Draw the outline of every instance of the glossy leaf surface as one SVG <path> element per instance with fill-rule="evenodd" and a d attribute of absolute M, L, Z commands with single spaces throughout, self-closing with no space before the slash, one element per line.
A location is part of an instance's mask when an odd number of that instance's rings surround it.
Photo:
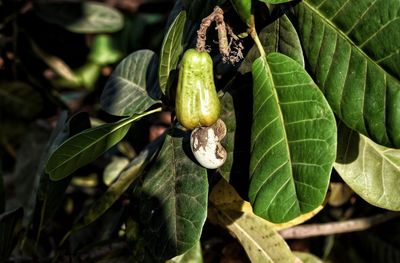
<path fill-rule="evenodd" d="M 144 237 L 147 247 L 154 257 L 160 261 L 164 261 L 171 258 L 184 253 L 195 245 L 199 240 L 206 217 L 207 213 L 208 183 L 206 169 L 199 166 L 186 156 L 183 148 L 188 142 L 187 133 L 177 130 L 173 130 L 166 138 L 158 157 L 145 177 L 141 190 L 140 215 Z"/>
<path fill-rule="evenodd" d="M 131 123 L 146 115 L 160 110 L 153 110 L 141 115 L 138 115 L 126 118 L 114 123 L 106 124 L 86 130 L 70 138 L 57 148 L 50 157 L 45 168 L 47 172 L 52 180 L 59 180 L 66 177 L 81 167 L 93 161 L 110 148 L 123 139 L 130 127 Z"/>
<path fill-rule="evenodd" d="M 340 119 L 349 127 L 367 136 L 379 144 L 397 148 L 400 148 L 400 68 L 399 64 L 400 54 L 399 49 L 400 35 L 398 31 L 400 24 L 400 3 L 396 0 L 325 1 L 321 0 L 306 0 L 298 4 L 295 9 L 298 21 L 299 33 L 307 60 L 317 84 L 323 91 L 333 110 Z"/>
<path fill-rule="evenodd" d="M 159 81 L 161 90 L 164 94 L 168 94 L 168 83 L 171 81 L 170 76 L 171 71 L 176 70 L 179 58 L 182 51 L 182 40 L 183 32 L 186 20 L 186 11 L 181 11 L 170 26 L 167 33 L 164 38 L 163 42 L 160 56 L 159 73 Z"/>
<path fill-rule="evenodd" d="M 153 105 L 159 102 L 157 98 L 156 100 L 158 85 L 155 85 L 153 78 L 155 73 L 154 63 L 156 62 L 156 56 L 154 52 L 149 50 L 140 50 L 133 53 L 121 61 L 108 80 L 101 96 L 101 104 L 103 109 L 112 115 L 123 116 L 129 116 L 135 114 L 139 114 L 143 112 Z"/>
<path fill-rule="evenodd" d="M 362 135 L 345 127 L 342 122 L 339 132 L 338 154 L 336 162 L 334 166 L 338 173 L 349 186 L 360 196 L 368 202 L 375 206 L 381 207 L 386 209 L 400 211 L 400 205 L 399 193 L 400 185 L 400 150 L 388 148 L 377 144 L 365 136 Z"/>
<path fill-rule="evenodd" d="M 270 53 L 266 59 L 262 57 L 256 60 L 253 65 L 253 116 L 250 173 L 251 178 L 249 196 L 256 214 L 275 223 L 285 222 L 315 209 L 323 202 L 327 190 L 330 174 L 336 153 L 336 123 L 332 112 L 321 92 L 304 69 L 295 61 L 279 53 Z"/>

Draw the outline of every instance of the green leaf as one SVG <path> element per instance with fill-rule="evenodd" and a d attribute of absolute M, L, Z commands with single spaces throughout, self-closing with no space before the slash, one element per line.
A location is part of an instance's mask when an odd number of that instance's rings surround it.
<path fill-rule="evenodd" d="M 173 74 L 177 67 L 178 61 L 183 48 L 182 45 L 182 38 L 185 24 L 186 20 L 186 11 L 181 11 L 175 19 L 169 28 L 167 33 L 164 38 L 161 50 L 160 58 L 159 71 L 158 70 L 160 87 L 164 94 L 168 94 L 168 85 L 171 85 L 173 79 L 170 78 L 171 73 Z"/>
<path fill-rule="evenodd" d="M 108 34 L 100 34 L 95 36 L 91 45 L 89 56 L 89 60 L 99 65 L 105 65 L 114 63 L 121 59 L 123 53 L 119 49 L 116 42 L 116 38 Z"/>
<path fill-rule="evenodd" d="M 41 18 L 48 22 L 56 24 L 69 30 L 76 33 L 88 33 L 92 34 L 97 33 L 110 33 L 118 31 L 122 28 L 124 23 L 122 14 L 117 10 L 107 5 L 100 3 L 89 1 L 84 1 L 77 3 L 43 3 L 35 5 L 35 10 Z"/>
<path fill-rule="evenodd" d="M 178 130 L 173 130 L 166 138 L 160 153 L 157 159 L 150 169 L 144 180 L 141 191 L 140 216 L 143 231 L 143 235 L 147 247 L 154 257 L 161 261 L 166 260 L 184 253 L 191 248 L 199 241 L 202 230 L 207 214 L 208 183 L 206 169 L 199 166 L 186 156 L 183 147 L 185 147 L 185 151 L 190 151 L 188 144 L 189 142 L 188 134 Z"/>
<path fill-rule="evenodd" d="M 143 112 L 153 105 L 159 102 L 155 97 L 158 97 L 155 93 L 158 87 L 154 87 L 148 78 L 153 74 L 153 64 L 156 57 L 155 52 L 148 50 L 139 50 L 126 57 L 116 68 L 108 80 L 101 96 L 101 105 L 104 110 L 111 114 L 119 116 L 129 116 L 135 114 L 139 114 Z"/>
<path fill-rule="evenodd" d="M 23 211 L 22 207 L 17 209 L 0 215 L 0 262 L 6 262 L 16 244 L 17 225 L 20 224 L 23 216 Z"/>
<path fill-rule="evenodd" d="M 236 171 L 232 170 L 233 166 L 235 150 L 235 138 L 236 124 L 235 111 L 234 106 L 233 97 L 230 93 L 226 92 L 221 99 L 221 113 L 220 117 L 224 122 L 226 126 L 227 130 L 226 135 L 221 142 L 227 152 L 227 158 L 225 162 L 218 170 L 223 178 L 227 181 L 230 182 L 231 173 Z"/>
<path fill-rule="evenodd" d="M 103 172 L 103 181 L 105 185 L 109 186 L 114 182 L 115 182 L 118 177 L 123 170 L 129 165 L 129 159 L 125 157 L 112 156 L 112 160 L 105 168 Z"/>
<path fill-rule="evenodd" d="M 252 13 L 252 1 L 250 0 L 232 0 L 230 1 L 234 8 L 237 14 L 239 15 L 243 22 L 247 24 L 247 26 L 250 26 L 251 22 L 250 21 Z"/>
<path fill-rule="evenodd" d="M 398 0 L 376 0 L 344 1 L 305 0 L 299 3 L 295 9 L 298 21 L 299 33 L 309 67 L 318 85 L 324 93 L 334 112 L 347 126 L 367 136 L 379 144 L 391 147 L 400 148 L 400 66 L 399 62 L 400 56 L 399 48 L 400 36 L 398 29 L 400 25 L 400 4 Z"/>
<path fill-rule="evenodd" d="M 26 83 L 18 81 L 8 82 L 2 81 L 0 84 L 0 111 L 5 112 L 17 117 L 28 118 L 32 118 L 36 116 L 42 109 L 43 100 L 40 94 L 29 85 Z"/>
<path fill-rule="evenodd" d="M 234 188 L 222 179 L 213 189 L 210 195 L 210 204 L 209 218 L 216 220 L 217 223 L 226 228 L 239 240 L 246 252 L 251 262 L 295 262 L 294 257 L 285 241 L 277 232 L 271 223 L 255 215 L 251 210 L 251 206 L 241 198 L 236 192 Z"/>
<path fill-rule="evenodd" d="M 49 175 L 51 180 L 60 180 L 66 177 L 81 167 L 93 161 L 110 148 L 123 139 L 130 127 L 132 122 L 136 121 L 142 117 L 158 111 L 161 109 L 156 109 L 140 115 L 135 115 L 131 117 L 125 118 L 117 122 L 103 125 L 94 128 L 88 129 L 70 138 L 58 147 L 49 158 L 45 170 Z"/>
<path fill-rule="evenodd" d="M 315 209 L 323 202 L 329 182 L 330 174 L 336 153 L 336 123 L 332 112 L 321 92 L 304 69 L 295 61 L 279 53 L 270 53 L 267 58 L 261 57 L 253 63 L 253 120 L 251 142 L 250 185 L 249 196 L 256 214 L 268 220 L 276 223 L 285 222 Z"/>
<path fill-rule="evenodd" d="M 202 251 L 200 242 L 197 242 L 195 246 L 182 255 L 177 256 L 165 262 L 168 263 L 203 263 Z"/>
<path fill-rule="evenodd" d="M 274 52 L 278 52 L 286 55 L 290 57 L 296 61 L 304 68 L 304 58 L 302 49 L 299 37 L 294 27 L 291 22 L 286 15 L 282 15 L 279 19 L 275 20 L 274 22 L 263 28 L 259 34 L 259 38 L 267 54 Z M 254 45 L 247 54 L 244 60 L 240 66 L 238 71 L 242 74 L 244 74 L 251 71 L 252 64 L 256 58 L 260 57 L 259 51 L 256 45 Z"/>
<path fill-rule="evenodd" d="M 358 133 L 347 128 L 341 123 L 339 127 L 339 135 L 337 159 L 334 167 L 339 174 L 348 185 L 360 196 L 368 202 L 376 206 L 391 210 L 400 210 L 399 187 L 400 189 L 400 150 L 388 148 L 377 144 L 365 136 Z"/>

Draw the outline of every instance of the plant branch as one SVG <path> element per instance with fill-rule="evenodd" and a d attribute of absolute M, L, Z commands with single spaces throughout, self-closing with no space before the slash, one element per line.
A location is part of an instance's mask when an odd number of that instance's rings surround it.
<path fill-rule="evenodd" d="M 369 217 L 354 219 L 342 222 L 337 222 L 321 224 L 309 224 L 297 226 L 292 228 L 286 229 L 279 231 L 281 236 L 286 239 L 299 239 L 311 237 L 328 235 L 361 231 L 368 229 L 374 226 L 378 225 L 395 218 L 400 217 L 400 212 L 388 212 L 386 213 L 380 214 Z"/>
<path fill-rule="evenodd" d="M 250 25 L 249 32 L 250 35 L 253 39 L 254 40 L 257 47 L 260 53 L 261 58 L 262 57 L 265 57 L 266 55 L 264 48 L 259 38 L 256 30 L 255 23 L 254 15 L 251 15 L 250 21 Z"/>

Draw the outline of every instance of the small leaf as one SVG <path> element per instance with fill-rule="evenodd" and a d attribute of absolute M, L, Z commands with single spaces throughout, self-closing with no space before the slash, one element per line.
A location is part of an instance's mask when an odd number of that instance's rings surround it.
<path fill-rule="evenodd" d="M 251 178 L 249 196 L 256 214 L 275 223 L 279 223 L 288 221 L 317 208 L 324 200 L 328 185 L 331 171 L 336 153 L 336 123 L 332 112 L 322 93 L 318 88 L 304 69 L 296 62 L 283 54 L 271 53 L 266 58 L 260 57 L 253 63 L 253 76 L 254 80 L 253 97 L 253 116 L 250 173 Z"/>
<path fill-rule="evenodd" d="M 129 159 L 125 157 L 121 157 L 113 156 L 111 161 L 105 168 L 103 172 L 103 181 L 105 185 L 110 186 L 118 177 L 123 170 L 127 167 L 129 163 Z"/>
<path fill-rule="evenodd" d="M 85 1 L 77 3 L 45 3 L 37 4 L 34 9 L 42 19 L 58 25 L 76 33 L 109 33 L 118 31 L 122 28 L 124 23 L 122 14 L 117 10 L 107 5 L 100 3 L 89 1 Z"/>
<path fill-rule="evenodd" d="M 223 178 L 229 182 L 230 181 L 231 173 L 234 172 L 232 168 L 233 166 L 235 146 L 235 138 L 236 122 L 234 105 L 232 96 L 230 93 L 226 92 L 221 99 L 221 113 L 220 117 L 224 122 L 226 126 L 227 130 L 227 134 L 226 135 L 221 142 L 227 152 L 227 158 L 225 162 L 218 170 Z"/>
<path fill-rule="evenodd" d="M 285 14 L 278 19 L 277 18 L 274 22 L 263 28 L 259 34 L 259 38 L 267 54 L 274 52 L 278 52 L 286 55 L 290 57 L 296 61 L 304 68 L 304 58 L 302 48 L 299 37 L 296 30 L 287 16 Z M 260 56 L 259 50 L 255 44 L 247 54 L 244 60 L 240 66 L 238 71 L 242 74 L 244 74 L 251 71 L 252 63 L 253 65 L 254 60 Z"/>
<path fill-rule="evenodd" d="M 59 146 L 50 157 L 45 168 L 50 177 L 51 180 L 60 180 L 66 177 L 81 167 L 93 161 L 106 151 L 123 139 L 130 127 L 131 123 L 149 114 L 159 111 L 161 109 L 156 109 L 143 114 L 125 118 L 115 123 L 106 124 L 95 128 L 88 129 L 72 137 Z"/>
<path fill-rule="evenodd" d="M 169 28 L 167 33 L 164 38 L 161 50 L 160 58 L 159 71 L 159 81 L 161 90 L 164 94 L 168 94 L 168 83 L 172 83 L 170 76 L 177 68 L 178 60 L 183 48 L 182 45 L 182 40 L 183 32 L 186 20 L 186 11 L 181 11 L 175 19 Z"/>
<path fill-rule="evenodd" d="M 42 109 L 43 100 L 40 94 L 29 85 L 26 83 L 18 81 L 8 82 L 2 81 L 0 84 L 0 110 L 11 114 L 14 116 L 25 118 L 31 118 L 36 116 Z"/>
<path fill-rule="evenodd" d="M 153 105 L 159 102 L 156 98 L 156 88 L 152 84 L 148 79 L 152 73 L 154 60 L 157 58 L 154 52 L 149 50 L 140 50 L 133 53 L 121 61 L 108 80 L 101 96 L 101 104 L 103 109 L 112 115 L 123 116 L 128 116 L 141 113 L 143 112 Z"/>
<path fill-rule="evenodd" d="M 100 34 L 95 36 L 92 43 L 91 42 L 90 52 L 88 56 L 89 60 L 99 65 L 105 65 L 114 63 L 121 59 L 123 53 L 119 49 L 116 42 L 116 38 L 108 34 Z"/>
<path fill-rule="evenodd" d="M 6 262 L 16 244 L 16 229 L 18 224 L 20 224 L 23 216 L 23 211 L 22 207 L 17 209 L 0 215 L 0 262 Z"/>
<path fill-rule="evenodd" d="M 61 59 L 60 58 L 47 53 L 39 47 L 36 43 L 32 42 L 31 44 L 33 50 L 37 56 L 41 59 L 56 73 L 63 78 L 70 82 L 78 84 L 78 81 L 74 73 L 70 67 Z"/>
<path fill-rule="evenodd" d="M 213 189 L 210 196 L 210 201 L 212 205 L 210 213 L 214 214 L 218 223 L 232 232 L 242 245 L 246 252 L 252 262 L 294 262 L 294 257 L 286 243 L 275 230 L 273 224 L 255 215 L 252 211 L 250 205 L 244 210 L 242 205 L 245 203 L 238 195 L 230 185 L 222 179 Z"/>
<path fill-rule="evenodd" d="M 190 159 L 186 155 L 183 148 L 190 151 L 188 144 L 188 134 L 178 130 L 173 130 L 166 138 L 163 146 L 158 157 L 145 177 L 141 190 L 140 215 L 144 238 L 148 249 L 160 262 L 184 253 L 195 245 L 199 240 L 206 217 L 207 213 L 208 184 L 206 169 L 197 165 Z"/>
<path fill-rule="evenodd" d="M 373 205 L 387 209 L 392 210 L 400 211 L 400 201 L 399 197 L 400 181 L 400 150 L 388 148 L 377 144 L 365 136 L 359 134 L 355 131 L 350 130 L 341 123 L 339 131 L 339 138 L 337 159 L 334 165 L 335 169 L 347 184 L 360 196 L 365 200 Z"/>

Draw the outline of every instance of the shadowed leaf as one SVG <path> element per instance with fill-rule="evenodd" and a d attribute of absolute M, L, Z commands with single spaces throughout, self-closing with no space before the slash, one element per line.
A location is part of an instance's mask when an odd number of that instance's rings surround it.
<path fill-rule="evenodd" d="M 176 70 L 177 65 L 180 54 L 183 48 L 182 45 L 182 39 L 186 18 L 186 11 L 181 11 L 175 19 L 169 28 L 167 33 L 164 38 L 161 50 L 160 58 L 159 71 L 159 81 L 161 90 L 164 94 L 168 94 L 168 83 L 171 83 L 170 75 L 172 71 Z"/>
<path fill-rule="evenodd" d="M 121 116 L 128 116 L 141 113 L 143 112 L 153 105 L 160 101 L 156 99 L 157 95 L 158 84 L 155 87 L 154 80 L 151 78 L 154 73 L 154 65 L 156 58 L 155 52 L 148 50 L 140 50 L 133 53 L 121 61 L 108 80 L 101 96 L 101 104 L 103 109 L 112 115 Z"/>
<path fill-rule="evenodd" d="M 45 169 L 52 180 L 60 180 L 68 176 L 81 167 L 93 161 L 106 151 L 123 139 L 133 122 L 138 120 L 142 117 L 161 110 L 160 109 L 156 109 L 140 115 L 135 115 L 131 117 L 125 118 L 117 122 L 103 125 L 94 128 L 88 129 L 70 138 L 62 144 L 53 152 L 48 161 Z"/>
<path fill-rule="evenodd" d="M 184 253 L 195 245 L 199 240 L 206 217 L 207 211 L 208 186 L 206 169 L 198 166 L 190 159 L 186 155 L 183 148 L 188 141 L 182 137 L 188 134 L 178 130 L 173 130 L 166 138 L 158 157 L 145 177 L 141 190 L 140 217 L 142 225 L 144 239 L 149 250 L 160 262 Z"/>

